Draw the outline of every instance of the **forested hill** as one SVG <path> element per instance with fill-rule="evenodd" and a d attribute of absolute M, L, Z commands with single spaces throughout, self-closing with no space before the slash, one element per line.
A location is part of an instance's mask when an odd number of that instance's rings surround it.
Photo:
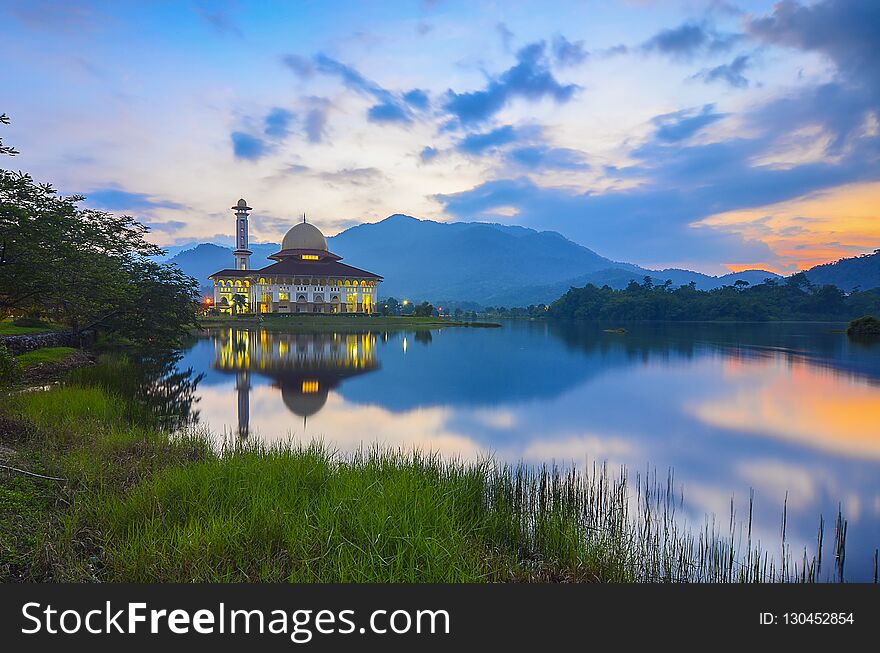
<path fill-rule="evenodd" d="M 740 284 L 706 291 L 699 290 L 691 285 L 674 288 L 670 285 L 655 285 L 650 279 L 640 284 L 632 282 L 623 291 L 589 285 L 582 288 L 573 288 L 551 305 L 549 311 L 550 317 L 564 319 L 625 321 L 632 320 L 686 320 L 701 321 L 724 320 L 757 321 L 780 320 L 813 320 L 848 321 L 864 315 L 880 315 L 880 288 L 847 294 L 833 285 L 813 286 L 805 274 L 799 273 L 781 282 L 773 280 L 757 285 Z"/>
<path fill-rule="evenodd" d="M 846 291 L 857 289 L 865 290 L 880 287 L 880 248 L 872 253 L 856 257 L 842 259 L 836 262 L 816 266 L 806 271 L 806 275 L 812 283 L 817 285 L 832 284 Z"/>

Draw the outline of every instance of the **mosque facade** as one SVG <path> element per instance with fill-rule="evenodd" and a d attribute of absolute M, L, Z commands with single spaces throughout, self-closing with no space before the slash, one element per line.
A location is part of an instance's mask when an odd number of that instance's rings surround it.
<path fill-rule="evenodd" d="M 328 250 L 326 239 L 319 229 L 305 220 L 292 226 L 283 237 L 279 251 L 268 257 L 276 262 L 265 267 L 250 269 L 250 257 L 252 253 L 248 248 L 248 219 L 251 209 L 243 198 L 232 208 L 236 217 L 236 248 L 233 253 L 234 267 L 221 270 L 209 276 L 213 283 L 213 306 L 222 313 L 331 313 L 372 314 L 376 309 L 378 284 L 383 280 L 380 275 L 357 268 L 341 262 L 342 258 Z"/>

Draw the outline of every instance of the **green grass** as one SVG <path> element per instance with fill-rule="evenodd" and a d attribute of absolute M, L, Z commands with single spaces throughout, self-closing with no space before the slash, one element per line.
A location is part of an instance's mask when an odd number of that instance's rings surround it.
<path fill-rule="evenodd" d="M 15 325 L 12 320 L 8 319 L 0 320 L 0 336 L 11 335 L 19 335 L 43 333 L 50 332 L 62 329 L 62 326 L 55 324 L 49 324 L 45 326 L 25 327 Z"/>
<path fill-rule="evenodd" d="M 429 454 L 374 448 L 344 455 L 319 444 L 268 448 L 251 445 L 220 451 L 211 446 L 207 432 L 171 438 L 144 419 L 143 413 L 110 389 L 113 379 L 127 377 L 124 359 L 106 359 L 65 385 L 7 396 L 0 405 L 2 442 L 14 451 L 15 466 L 65 479 L 62 483 L 0 472 L 0 579 L 130 582 L 251 581 L 340 582 L 746 581 L 816 580 L 822 571 L 816 559 L 806 555 L 774 565 L 759 545 L 739 546 L 744 530 L 723 533 L 708 525 L 695 533 L 678 529 L 673 482 L 610 473 L 604 466 L 581 471 L 499 465 L 490 460 L 466 463 Z M 845 521 L 837 521 L 838 555 L 845 544 Z"/>
<path fill-rule="evenodd" d="M 21 366 L 26 367 L 41 363 L 57 363 L 63 361 L 76 352 L 76 348 L 66 347 L 48 347 L 38 349 L 19 355 L 16 359 Z"/>

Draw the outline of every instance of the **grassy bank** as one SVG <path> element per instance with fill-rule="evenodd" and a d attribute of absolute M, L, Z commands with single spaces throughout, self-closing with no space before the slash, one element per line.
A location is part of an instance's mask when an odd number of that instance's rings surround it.
<path fill-rule="evenodd" d="M 13 393 L 2 400 L 0 426 L 0 507 L 0 580 L 137 581 L 304 581 L 411 582 L 558 581 L 698 581 L 811 580 L 821 573 L 815 561 L 775 568 L 759 547 L 736 550 L 733 537 L 706 529 L 695 536 L 677 530 L 671 483 L 626 479 L 598 467 L 583 473 L 445 460 L 433 455 L 374 449 L 344 456 L 319 445 L 267 449 L 251 446 L 217 453 L 203 433 L 171 438 L 151 424 L 144 411 L 111 390 L 115 379 L 126 377 L 126 362 L 116 358 L 79 371 L 75 382 L 41 391 Z"/>
<path fill-rule="evenodd" d="M 19 355 L 16 359 L 19 364 L 24 367 L 28 367 L 39 364 L 53 364 L 62 362 L 75 354 L 78 350 L 71 347 L 49 347 L 38 349 Z"/>
<path fill-rule="evenodd" d="M 51 332 L 62 329 L 62 325 L 52 324 L 48 323 L 34 326 L 21 326 L 14 324 L 11 319 L 4 319 L 0 321 L 0 336 L 15 335 L 26 335 Z"/>
<path fill-rule="evenodd" d="M 354 315 L 301 315 L 293 314 L 288 316 L 270 315 L 245 315 L 222 317 L 204 317 L 199 320 L 200 327 L 258 326 L 272 330 L 330 330 L 334 331 L 395 330 L 432 329 L 448 327 L 500 327 L 500 324 L 487 322 L 465 322 L 433 317 L 393 316 L 374 315 L 370 316 Z"/>

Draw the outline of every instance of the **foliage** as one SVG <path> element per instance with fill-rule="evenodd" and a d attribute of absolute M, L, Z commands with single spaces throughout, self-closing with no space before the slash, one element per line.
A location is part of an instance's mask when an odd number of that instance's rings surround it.
<path fill-rule="evenodd" d="M 50 184 L 37 183 L 26 173 L 0 170 L 0 309 L 46 316 L 77 331 L 92 328 L 119 332 L 130 338 L 157 341 L 177 338 L 194 319 L 194 304 L 198 295 L 197 283 L 175 267 L 156 263 L 150 259 L 163 251 L 144 239 L 148 229 L 134 218 L 81 207 L 82 196 L 61 197 Z"/>
<path fill-rule="evenodd" d="M 0 341 L 0 386 L 5 385 L 9 385 L 18 379 L 21 370 L 19 365 L 15 359 L 4 344 Z"/>
<path fill-rule="evenodd" d="M 0 139 L 0 155 L 4 155 L 13 156 L 19 152 L 12 147 L 4 145 L 1 137 Z M 0 124 L 9 124 L 10 122 L 8 117 L 5 113 L 0 115 Z"/>
<path fill-rule="evenodd" d="M 872 316 L 864 316 L 850 322 L 847 329 L 847 334 L 852 337 L 859 338 L 875 338 L 880 339 L 880 321 Z"/>
<path fill-rule="evenodd" d="M 247 297 L 242 294 L 237 294 L 232 297 L 233 310 L 236 314 L 241 313 L 247 312 Z"/>
<path fill-rule="evenodd" d="M 705 291 L 697 290 L 693 283 L 672 290 L 671 284 L 655 285 L 648 277 L 642 285 L 632 281 L 625 290 L 614 290 L 606 286 L 599 288 L 593 285 L 572 289 L 550 306 L 549 315 L 556 318 L 618 321 L 623 320 L 727 320 L 754 321 L 781 320 L 848 320 L 858 315 L 880 311 L 880 289 L 846 294 L 834 286 L 812 286 L 804 274 L 800 273 L 788 278 L 782 283 L 769 279 L 763 283 L 750 286 L 742 284 Z"/>
<path fill-rule="evenodd" d="M 419 304 L 415 306 L 413 313 L 414 317 L 430 317 L 435 314 L 435 309 L 428 301 L 424 301 Z"/>

